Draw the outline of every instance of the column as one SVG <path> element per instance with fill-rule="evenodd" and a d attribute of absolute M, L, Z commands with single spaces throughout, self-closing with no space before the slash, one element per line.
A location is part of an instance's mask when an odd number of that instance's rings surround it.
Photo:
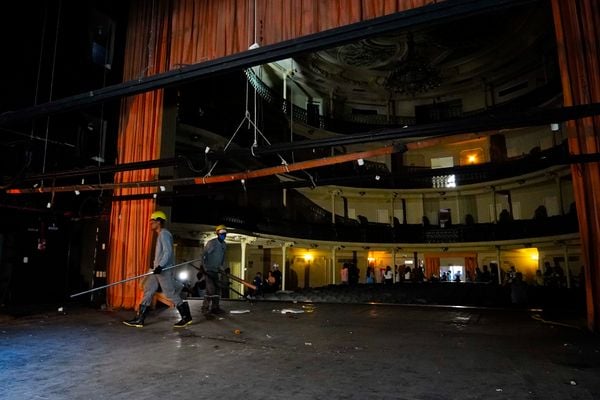
<path fill-rule="evenodd" d="M 335 224 L 335 201 L 336 191 L 331 191 L 331 223 L 334 224 Z"/>
<path fill-rule="evenodd" d="M 395 200 L 397 196 L 397 193 L 393 193 L 391 197 L 390 206 L 390 226 L 393 227 L 394 227 L 394 219 L 395 215 L 394 211 L 395 207 Z"/>
<path fill-rule="evenodd" d="M 336 253 L 337 247 L 333 246 L 331 250 L 331 260 L 332 272 L 331 270 L 332 276 L 332 284 L 336 284 Z"/>
<path fill-rule="evenodd" d="M 396 250 L 395 246 L 392 250 L 392 268 L 394 273 L 393 276 L 393 282 L 396 283 L 397 281 L 397 271 L 395 270 L 396 262 Z"/>
<path fill-rule="evenodd" d="M 561 216 L 565 215 L 565 212 L 563 202 L 563 197 L 561 185 L 561 180 L 560 176 L 556 176 L 555 180 L 556 184 L 556 188 L 558 196 L 557 197 L 559 200 L 559 211 Z"/>
<path fill-rule="evenodd" d="M 246 247 L 247 243 L 245 238 L 241 238 L 240 244 L 241 248 L 241 269 L 240 274 L 241 274 L 240 278 L 244 280 L 246 279 Z M 242 294 L 244 289 L 241 284 L 240 285 L 239 289 Z"/>
<path fill-rule="evenodd" d="M 456 216 L 454 222 L 453 220 L 453 224 L 461 224 L 465 221 L 462 221 L 461 217 L 460 208 L 460 193 L 458 190 L 456 193 Z"/>
<path fill-rule="evenodd" d="M 498 213 L 497 211 L 496 196 L 496 191 L 494 186 L 492 186 L 492 199 L 494 215 L 493 216 L 493 222 L 495 223 L 499 222 L 497 220 Z"/>
<path fill-rule="evenodd" d="M 286 267 L 285 263 L 286 259 L 286 255 L 285 253 L 287 248 L 293 245 L 293 243 L 284 243 L 281 247 L 281 290 L 285 290 L 285 288 L 287 281 Z"/>
<path fill-rule="evenodd" d="M 565 268 L 564 272 L 566 276 L 566 280 L 567 288 L 571 288 L 570 269 L 568 257 L 568 247 L 565 243 L 564 248 Z"/>
<path fill-rule="evenodd" d="M 501 256 L 500 246 L 496 246 L 497 253 L 498 269 L 498 284 L 501 285 L 502 285 L 502 276 L 501 267 L 502 263 Z M 494 209 L 496 208 L 495 206 Z"/>

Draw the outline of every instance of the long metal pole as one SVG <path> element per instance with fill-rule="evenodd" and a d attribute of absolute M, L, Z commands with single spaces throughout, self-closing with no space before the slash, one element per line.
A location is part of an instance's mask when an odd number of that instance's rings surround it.
<path fill-rule="evenodd" d="M 139 275 L 128 278 L 92 289 L 74 294 L 69 297 L 71 298 L 76 297 L 85 294 L 93 292 L 110 287 L 124 283 L 130 281 L 142 278 L 154 274 L 154 272 L 150 272 L 143 274 Z M 202 260 L 200 257 L 199 259 L 195 259 L 161 269 L 164 271 L 179 267 L 180 266 Z"/>

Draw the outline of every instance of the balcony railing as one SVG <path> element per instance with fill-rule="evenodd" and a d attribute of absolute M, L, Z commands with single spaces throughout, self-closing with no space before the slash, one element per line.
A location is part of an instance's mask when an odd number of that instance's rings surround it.
<path fill-rule="evenodd" d="M 366 222 L 360 223 L 354 220 L 338 218 L 336 224 L 323 222 L 331 219 L 331 214 L 325 211 L 319 215 L 313 215 L 309 209 L 298 210 L 290 220 L 290 211 L 275 208 L 263 209 L 251 207 L 243 208 L 228 204 L 221 203 L 217 205 L 213 203 L 202 204 L 202 200 L 194 199 L 191 204 L 186 204 L 178 198 L 173 207 L 173 220 L 209 224 L 224 224 L 246 231 L 302 239 L 342 242 L 375 243 L 444 243 L 481 242 L 522 239 L 551 236 L 579 232 L 576 215 L 553 216 L 542 219 L 526 220 L 516 220 L 504 223 L 486 223 L 466 225 L 452 225 L 442 228 L 436 225 L 426 226 L 415 224 L 398 224 L 394 227 L 387 224 Z M 177 212 L 183 212 L 180 217 Z"/>

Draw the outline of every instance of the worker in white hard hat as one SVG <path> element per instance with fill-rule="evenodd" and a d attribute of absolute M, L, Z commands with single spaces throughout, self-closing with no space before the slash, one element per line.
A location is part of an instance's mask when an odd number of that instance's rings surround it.
<path fill-rule="evenodd" d="M 271 270 L 272 274 L 275 279 L 275 289 L 277 290 L 281 290 L 282 286 L 282 273 L 279 268 L 279 264 L 275 263 L 272 266 Z"/>
<path fill-rule="evenodd" d="M 188 326 L 192 321 L 191 314 L 188 303 L 182 300 L 176 288 L 176 284 L 174 276 L 174 270 L 167 267 L 174 265 L 173 242 L 173 238 L 171 233 L 164 227 L 167 219 L 166 214 L 161 211 L 156 211 L 151 214 L 150 221 L 150 225 L 152 230 L 157 233 L 157 238 L 155 250 L 155 257 L 150 269 L 154 273 L 146 277 L 144 283 L 144 295 L 137 315 L 134 319 L 127 321 L 123 321 L 124 325 L 136 327 L 143 327 L 145 318 L 155 293 L 160 286 L 165 296 L 175 305 L 181 316 L 180 320 L 173 326 L 177 328 Z"/>

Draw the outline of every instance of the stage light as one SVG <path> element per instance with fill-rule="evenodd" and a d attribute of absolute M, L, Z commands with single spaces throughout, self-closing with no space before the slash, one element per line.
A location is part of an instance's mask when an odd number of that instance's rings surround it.
<path fill-rule="evenodd" d="M 361 158 L 357 160 L 357 162 L 359 166 L 363 166 L 364 164 L 364 160 Z"/>
<path fill-rule="evenodd" d="M 184 281 L 185 281 L 189 278 L 189 274 L 188 271 L 181 271 L 178 276 L 179 280 Z"/>

